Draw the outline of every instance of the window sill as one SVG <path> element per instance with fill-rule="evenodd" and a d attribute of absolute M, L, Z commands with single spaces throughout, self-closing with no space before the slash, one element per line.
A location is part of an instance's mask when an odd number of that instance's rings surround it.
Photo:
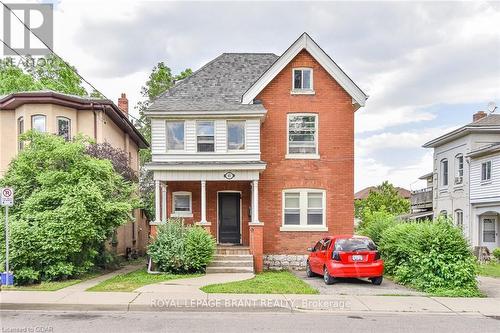
<path fill-rule="evenodd" d="M 182 218 L 182 217 L 187 218 L 192 218 L 193 216 L 193 214 L 191 213 L 173 213 L 169 216 L 173 217 Z"/>
<path fill-rule="evenodd" d="M 282 226 L 280 227 L 280 231 L 291 232 L 317 232 L 328 231 L 328 227 L 317 225 L 319 226 Z"/>
<path fill-rule="evenodd" d="M 285 157 L 285 159 L 320 159 L 320 155 L 318 154 L 286 154 Z"/>
<path fill-rule="evenodd" d="M 479 184 L 484 185 L 488 185 L 492 184 L 492 181 L 491 180 L 487 180 L 485 181 L 481 181 L 481 183 Z"/>
<path fill-rule="evenodd" d="M 291 90 L 291 95 L 315 95 L 315 91 L 313 90 L 306 89 L 302 90 L 297 89 L 295 90 Z"/>

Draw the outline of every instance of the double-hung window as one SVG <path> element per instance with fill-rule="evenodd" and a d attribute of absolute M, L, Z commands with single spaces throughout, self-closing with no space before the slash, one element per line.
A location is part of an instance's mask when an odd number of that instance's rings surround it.
<path fill-rule="evenodd" d="M 46 132 L 46 116 L 42 115 L 33 115 L 31 119 L 32 121 L 32 129 L 41 132 Z"/>
<path fill-rule="evenodd" d="M 166 136 L 167 140 L 166 145 L 168 151 L 173 150 L 184 150 L 184 121 L 166 121 Z"/>
<path fill-rule="evenodd" d="M 227 121 L 227 149 L 232 151 L 233 150 L 245 150 L 245 121 Z"/>
<path fill-rule="evenodd" d="M 441 159 L 441 185 L 443 186 L 447 186 L 448 184 L 448 161 L 447 159 L 443 159 L 442 161 Z"/>
<path fill-rule="evenodd" d="M 197 152 L 214 152 L 215 150 L 214 121 L 198 121 L 196 130 L 197 136 Z"/>
<path fill-rule="evenodd" d="M 68 142 L 71 138 L 71 120 L 65 117 L 57 117 L 57 125 L 58 135 L 62 137 Z"/>
<path fill-rule="evenodd" d="M 326 216 L 325 212 L 326 200 L 326 191 L 319 189 L 289 189 L 283 191 L 283 224 L 280 230 L 285 231 L 326 231 Z"/>
<path fill-rule="evenodd" d="M 464 167 L 464 158 L 462 154 L 458 154 L 455 159 L 456 175 L 455 180 L 455 184 L 461 184 L 463 183 Z"/>
<path fill-rule="evenodd" d="M 294 158 L 317 158 L 318 150 L 318 129 L 317 131 L 318 123 L 318 116 L 315 114 L 288 114 L 288 146 L 287 157 Z"/>
<path fill-rule="evenodd" d="M 491 180 L 491 161 L 486 161 L 488 162 L 483 162 L 481 165 L 481 181 L 483 182 L 487 182 Z"/>
<path fill-rule="evenodd" d="M 459 228 L 463 230 L 463 211 L 459 209 L 455 211 L 455 225 Z"/>
<path fill-rule="evenodd" d="M 294 68 L 293 71 L 293 91 L 295 92 L 308 91 L 312 91 L 313 89 L 313 72 L 311 68 Z"/>
<path fill-rule="evenodd" d="M 173 192 L 172 196 L 173 206 L 173 211 L 172 216 L 177 217 L 192 217 L 192 197 L 191 192 Z"/>

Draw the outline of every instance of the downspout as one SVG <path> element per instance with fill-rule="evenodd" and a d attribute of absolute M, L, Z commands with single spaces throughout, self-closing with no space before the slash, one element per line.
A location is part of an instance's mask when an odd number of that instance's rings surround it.
<path fill-rule="evenodd" d="M 96 112 L 94 108 L 94 104 L 95 103 L 91 102 L 91 109 L 93 113 L 94 123 L 94 139 L 97 143 L 97 117 Z"/>

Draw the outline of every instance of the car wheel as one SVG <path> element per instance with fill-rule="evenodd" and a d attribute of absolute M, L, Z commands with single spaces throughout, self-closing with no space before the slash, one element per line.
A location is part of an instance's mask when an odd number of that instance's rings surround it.
<path fill-rule="evenodd" d="M 323 276 L 325 284 L 329 285 L 333 284 L 335 280 L 334 277 L 330 276 L 330 275 L 326 266 L 324 268 L 324 274 Z"/>
<path fill-rule="evenodd" d="M 383 281 L 383 277 L 381 276 L 377 277 L 371 278 L 371 281 L 373 285 L 381 285 L 382 281 Z"/>
<path fill-rule="evenodd" d="M 307 277 L 314 277 L 315 275 L 315 273 L 311 270 L 309 262 L 307 262 L 306 265 L 306 273 Z"/>

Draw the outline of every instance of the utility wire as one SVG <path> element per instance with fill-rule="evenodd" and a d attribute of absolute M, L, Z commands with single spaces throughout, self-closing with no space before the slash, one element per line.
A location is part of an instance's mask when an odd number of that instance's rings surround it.
<path fill-rule="evenodd" d="M 36 33 L 32 31 L 30 27 L 25 24 L 9 6 L 0 0 L 0 3 L 14 15 L 20 23 L 38 39 L 49 51 L 61 61 L 76 74 L 79 78 L 90 86 L 90 87 L 110 101 L 113 101 L 109 98 L 87 80 L 75 69 L 60 56 L 39 37 Z M 143 121 L 133 116 L 129 113 L 126 114 L 130 117 L 144 125 L 148 125 Z M 16 53 L 22 58 L 24 59 L 18 52 L 9 46 L 2 40 L 3 44 L 8 47 Z"/>

